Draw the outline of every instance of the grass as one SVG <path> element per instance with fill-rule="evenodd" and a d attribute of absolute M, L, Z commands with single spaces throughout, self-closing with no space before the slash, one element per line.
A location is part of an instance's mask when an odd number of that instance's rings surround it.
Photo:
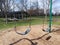
<path fill-rule="evenodd" d="M 32 19 L 30 20 L 31 19 L 25 20 L 20 20 L 15 22 L 15 21 L 8 22 L 8 24 L 5 24 L 4 20 L 3 22 L 4 18 L 0 18 L 0 29 L 5 29 L 14 27 L 15 25 L 18 26 L 24 26 L 25 24 L 25 26 L 30 24 L 31 21 L 31 26 L 32 25 L 43 24 L 43 22 L 44 18 L 40 17 L 32 17 Z M 53 21 L 52 24 L 55 25 L 60 25 L 60 20 L 58 21 Z M 60 19 L 60 17 L 55 17 L 57 18 L 53 17 L 53 19 Z M 50 22 L 48 21 L 45 23 L 48 24 Z M 47 20 L 49 18 L 48 16 Z"/>

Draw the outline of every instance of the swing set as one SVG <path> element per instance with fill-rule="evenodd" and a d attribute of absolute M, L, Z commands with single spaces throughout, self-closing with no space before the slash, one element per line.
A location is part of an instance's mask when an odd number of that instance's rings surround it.
<path fill-rule="evenodd" d="M 44 28 L 43 31 L 47 31 L 47 32 L 51 33 L 51 29 L 52 23 L 52 0 L 50 0 L 50 10 L 49 21 L 49 25 L 48 29 L 45 30 Z M 27 28 L 25 32 L 18 32 L 16 28 L 16 24 L 14 28 L 14 29 L 16 33 L 20 35 L 24 35 L 28 34 L 31 30 L 31 21 L 29 24 L 29 27 Z M 31 20 L 31 13 L 30 15 L 30 22 Z"/>

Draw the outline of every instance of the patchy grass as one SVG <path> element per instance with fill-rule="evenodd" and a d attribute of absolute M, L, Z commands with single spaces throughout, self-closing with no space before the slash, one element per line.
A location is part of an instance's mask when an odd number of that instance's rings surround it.
<path fill-rule="evenodd" d="M 12 28 L 13 27 L 16 25 L 17 26 L 24 26 L 25 24 L 25 26 L 30 24 L 31 22 L 31 25 L 43 24 L 44 17 L 32 17 L 30 21 L 30 19 L 24 20 L 20 20 L 15 22 L 15 21 L 8 22 L 8 25 L 7 23 L 6 25 L 4 20 L 3 22 L 4 18 L 0 18 L 0 29 Z M 60 25 L 60 19 L 59 21 L 60 18 L 60 17 L 55 17 L 57 18 L 53 17 L 53 20 L 55 20 L 55 21 L 52 22 L 53 25 Z M 48 22 L 50 21 L 45 21 L 46 24 L 50 23 Z M 57 22 L 55 19 L 59 20 Z M 46 18 L 49 19 L 49 18 L 50 17 Z"/>

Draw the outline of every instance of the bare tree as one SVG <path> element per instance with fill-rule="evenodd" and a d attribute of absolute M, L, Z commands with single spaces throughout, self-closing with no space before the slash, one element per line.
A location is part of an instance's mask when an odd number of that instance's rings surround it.
<path fill-rule="evenodd" d="M 2 0 L 0 0 L 0 12 L 2 8 Z"/>
<path fill-rule="evenodd" d="M 39 15 L 39 5 L 38 0 L 35 0 L 33 3 L 31 0 L 31 4 L 30 9 L 32 14 L 35 12 L 35 15 Z M 35 10 L 36 11 L 34 11 L 34 10 Z"/>
<path fill-rule="evenodd" d="M 8 22 L 7 14 L 8 10 L 8 0 L 5 0 L 4 9 L 5 16 L 6 20 L 6 25 Z"/>
<path fill-rule="evenodd" d="M 4 7 L 4 12 L 6 20 L 6 25 L 8 23 L 8 19 L 7 15 L 8 17 L 8 13 L 10 10 L 10 5 L 9 5 L 11 0 L 5 0 L 4 5 L 3 9 Z"/>
<path fill-rule="evenodd" d="M 25 11 L 27 12 L 27 8 L 28 4 L 27 5 L 28 0 L 22 0 L 20 1 L 21 5 L 21 10 L 22 12 Z M 24 17 L 23 13 L 21 13 L 22 17 L 22 20 L 24 18 L 23 15 Z"/>

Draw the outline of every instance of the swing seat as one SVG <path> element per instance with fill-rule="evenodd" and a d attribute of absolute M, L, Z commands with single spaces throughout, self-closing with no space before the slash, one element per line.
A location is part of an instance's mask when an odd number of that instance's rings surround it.
<path fill-rule="evenodd" d="M 17 34 L 24 35 L 28 34 L 31 30 L 30 28 L 27 28 L 25 32 L 22 32 L 20 33 L 16 31 Z"/>
<path fill-rule="evenodd" d="M 43 29 L 41 29 L 45 32 L 49 32 L 49 28 L 45 29 L 47 30 Z"/>

